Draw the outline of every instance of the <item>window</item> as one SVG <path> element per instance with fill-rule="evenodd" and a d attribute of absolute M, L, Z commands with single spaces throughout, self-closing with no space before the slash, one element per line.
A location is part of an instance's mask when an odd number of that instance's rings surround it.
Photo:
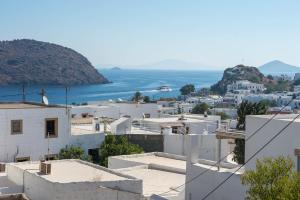
<path fill-rule="evenodd" d="M 18 157 L 20 158 L 16 158 L 16 162 L 23 162 L 30 161 L 30 157 Z"/>
<path fill-rule="evenodd" d="M 145 113 L 144 116 L 144 118 L 150 118 L 151 115 L 149 113 Z"/>
<path fill-rule="evenodd" d="M 172 132 L 173 134 L 177 134 L 178 132 L 178 127 L 173 126 L 172 128 Z"/>
<path fill-rule="evenodd" d="M 48 138 L 48 137 L 50 138 L 54 138 L 58 136 L 58 119 L 56 118 L 50 118 L 45 120 L 45 137 Z"/>
<path fill-rule="evenodd" d="M 23 126 L 22 120 L 11 120 L 11 134 L 13 135 L 18 134 L 22 134 L 23 129 L 22 125 Z"/>

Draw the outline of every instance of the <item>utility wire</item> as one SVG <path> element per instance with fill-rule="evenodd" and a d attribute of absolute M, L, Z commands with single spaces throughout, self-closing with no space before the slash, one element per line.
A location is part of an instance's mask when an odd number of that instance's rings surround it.
<path fill-rule="evenodd" d="M 244 164 L 239 167 L 225 179 L 212 190 L 201 199 L 201 200 L 205 200 L 206 199 L 219 188 L 227 181 L 238 171 L 244 166 L 259 153 L 268 145 L 275 139 L 285 130 L 300 116 L 300 114 L 297 114 L 293 119 L 276 134 L 265 144 L 248 159 Z"/>
<path fill-rule="evenodd" d="M 215 167 L 222 161 L 226 159 L 229 155 L 233 153 L 233 151 L 232 151 L 223 157 L 218 161 L 210 167 L 205 170 L 196 176 L 192 178 L 186 182 L 174 188 L 175 189 L 179 189 L 179 188 L 184 186 L 192 182 L 209 171 L 213 169 L 213 167 Z M 249 140 L 261 130 L 272 120 L 286 108 L 294 99 L 292 98 L 289 102 L 276 113 L 263 124 L 246 139 L 244 140 L 247 141 Z M 173 190 L 169 190 L 160 194 L 158 195 L 163 195 L 168 193 L 172 191 Z M 219 131 L 216 131 L 212 133 L 215 133 Z"/>

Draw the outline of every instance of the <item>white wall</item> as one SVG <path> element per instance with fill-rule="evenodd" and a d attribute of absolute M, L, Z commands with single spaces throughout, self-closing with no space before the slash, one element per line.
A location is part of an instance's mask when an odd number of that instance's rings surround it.
<path fill-rule="evenodd" d="M 275 139 L 268 145 L 253 159 L 246 165 L 246 169 L 251 169 L 255 168 L 255 163 L 257 159 L 261 159 L 264 157 L 277 157 L 282 155 L 285 156 L 289 156 L 294 162 L 296 167 L 297 162 L 297 158 L 294 153 L 294 149 L 300 149 L 300 139 L 299 134 L 300 126 L 300 122 L 293 123 Z M 260 148 L 265 144 L 276 134 L 282 129 L 290 122 L 286 120 L 274 119 L 270 122 L 250 139 L 246 143 L 245 159 L 247 160 Z M 268 118 L 265 118 L 253 116 L 247 116 L 246 121 L 246 138 L 253 134 L 256 130 L 269 120 Z M 278 118 L 292 118 L 297 115 L 278 115 Z"/>
<path fill-rule="evenodd" d="M 66 112 L 65 108 L 48 107 L 48 108 L 19 109 L 0 109 L 0 162 L 13 162 L 15 157 L 25 157 L 30 156 L 32 160 L 39 160 L 47 154 L 48 144 L 49 140 L 50 154 L 57 154 L 61 148 L 69 143 L 70 131 L 69 116 Z M 48 140 L 45 136 L 45 118 L 58 118 L 58 138 L 51 138 Z M 17 120 L 19 119 L 23 120 L 23 134 L 11 135 L 11 120 Z M 19 153 L 16 155 L 18 149 Z"/>
<path fill-rule="evenodd" d="M 93 149 L 100 148 L 100 144 L 101 145 L 105 138 L 105 134 L 101 133 L 94 133 L 96 134 L 91 134 L 75 135 L 71 135 L 69 143 L 71 145 L 79 146 L 82 147 L 86 154 L 88 154 L 88 151 L 89 149 Z"/>
<path fill-rule="evenodd" d="M 17 167 L 12 165 L 7 165 L 8 171 L 8 175 L 9 179 L 19 185 L 24 185 L 25 193 L 31 200 L 54 200 L 52 199 L 60 200 L 64 200 L 68 199 L 77 200 L 89 199 L 100 200 L 114 199 L 131 200 L 140 200 L 142 196 L 142 181 L 135 179 L 126 179 L 121 181 L 89 182 L 76 182 L 64 183 L 52 182 L 42 177 L 28 171 L 24 171 Z M 119 188 L 119 190 L 113 189 L 115 188 Z M 121 174 L 117 172 L 113 173 Z M 94 166 L 96 165 L 90 164 Z M 100 166 L 97 167 L 101 168 Z"/>
<path fill-rule="evenodd" d="M 187 200 L 198 200 L 202 198 L 207 194 L 232 173 L 230 172 L 221 172 L 210 170 L 203 174 L 204 175 L 199 176 L 206 168 L 202 168 L 199 164 L 193 164 L 189 169 L 186 176 L 186 181 L 193 180 L 191 183 L 186 185 L 186 192 L 185 192 Z M 206 200 L 240 200 L 244 199 L 245 195 L 245 187 L 241 184 L 240 179 L 240 175 L 234 174 L 230 179 L 210 196 Z M 194 177 L 200 176 L 197 178 Z"/>
<path fill-rule="evenodd" d="M 120 117 L 120 109 L 117 107 L 112 105 L 110 106 L 105 106 L 91 105 L 87 105 L 85 106 L 73 106 L 71 109 L 71 114 L 76 116 L 75 117 L 76 119 L 76 117 L 80 118 L 81 117 L 83 113 L 89 113 L 87 114 L 92 115 L 95 117 L 106 117 L 110 118 L 117 119 Z"/>
<path fill-rule="evenodd" d="M 164 152 L 167 153 L 181 155 L 185 156 L 188 155 L 188 151 L 190 151 L 190 147 L 188 142 L 189 138 L 193 137 L 193 140 L 198 141 L 199 145 L 197 150 L 199 154 L 198 158 L 217 161 L 218 159 L 218 141 L 216 138 L 215 134 L 203 135 L 205 134 L 189 135 L 185 135 L 172 134 L 168 135 L 164 135 Z M 221 156 L 222 158 L 229 153 L 229 148 L 228 141 L 226 140 L 221 140 Z"/>
<path fill-rule="evenodd" d="M 110 124 L 112 134 L 119 135 L 121 135 L 126 134 L 131 132 L 131 120 L 130 118 L 122 117 L 121 118 L 115 121 Z"/>

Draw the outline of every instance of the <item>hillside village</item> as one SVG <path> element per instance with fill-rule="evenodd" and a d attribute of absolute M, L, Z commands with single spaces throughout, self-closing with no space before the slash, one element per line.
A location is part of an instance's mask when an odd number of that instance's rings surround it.
<path fill-rule="evenodd" d="M 222 81 L 216 85 L 224 87 L 224 95 L 215 94 L 208 90 L 197 91 L 190 86 L 180 91 L 184 94 L 177 99 L 146 100 L 140 94 L 129 101 L 99 101 L 89 102 L 85 105 L 49 105 L 44 102 L 0 102 L 0 199 L 19 198 L 35 200 L 66 199 L 169 199 L 175 200 L 184 199 L 192 200 L 201 199 L 245 199 L 247 187 L 241 183 L 241 177 L 246 171 L 255 169 L 257 159 L 268 157 L 289 156 L 299 172 L 300 150 L 298 132 L 300 124 L 298 119 L 300 104 L 300 86 L 294 84 L 293 91 L 281 91 L 267 92 L 267 87 L 264 83 L 270 81 L 270 77 L 258 76 L 259 82 L 245 79 L 228 81 L 227 75 L 230 71 L 226 69 Z M 111 140 L 127 142 L 133 151 L 113 154 L 108 148 Z M 300 79 L 300 75 L 296 73 L 294 81 L 286 76 L 271 77 L 274 81 L 287 81 L 296 83 Z M 278 136 L 275 141 L 264 147 L 281 129 L 282 135 Z M 245 66 L 236 66 L 231 71 L 245 69 Z M 227 178 L 231 178 L 219 188 L 218 184 Z M 254 112 L 255 106 L 262 106 Z M 76 148 L 76 152 L 68 152 Z M 242 147 L 240 141 L 245 141 Z M 103 157 L 106 150 L 108 155 Z"/>

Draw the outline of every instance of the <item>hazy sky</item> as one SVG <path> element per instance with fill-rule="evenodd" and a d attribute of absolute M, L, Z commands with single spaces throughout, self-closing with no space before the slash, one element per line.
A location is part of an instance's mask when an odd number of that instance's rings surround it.
<path fill-rule="evenodd" d="M 294 65 L 300 65 L 300 0 L 205 0 L 146 0 L 47 0 L 0 0 L 0 40 L 9 40 L 19 38 L 27 38 L 56 43 L 75 49 L 84 55 L 95 65 L 103 64 L 130 65 L 147 64 L 166 59 L 176 59 L 191 62 L 203 63 L 218 67 L 232 66 L 241 63 L 257 66 L 271 60 L 278 59 Z"/>

